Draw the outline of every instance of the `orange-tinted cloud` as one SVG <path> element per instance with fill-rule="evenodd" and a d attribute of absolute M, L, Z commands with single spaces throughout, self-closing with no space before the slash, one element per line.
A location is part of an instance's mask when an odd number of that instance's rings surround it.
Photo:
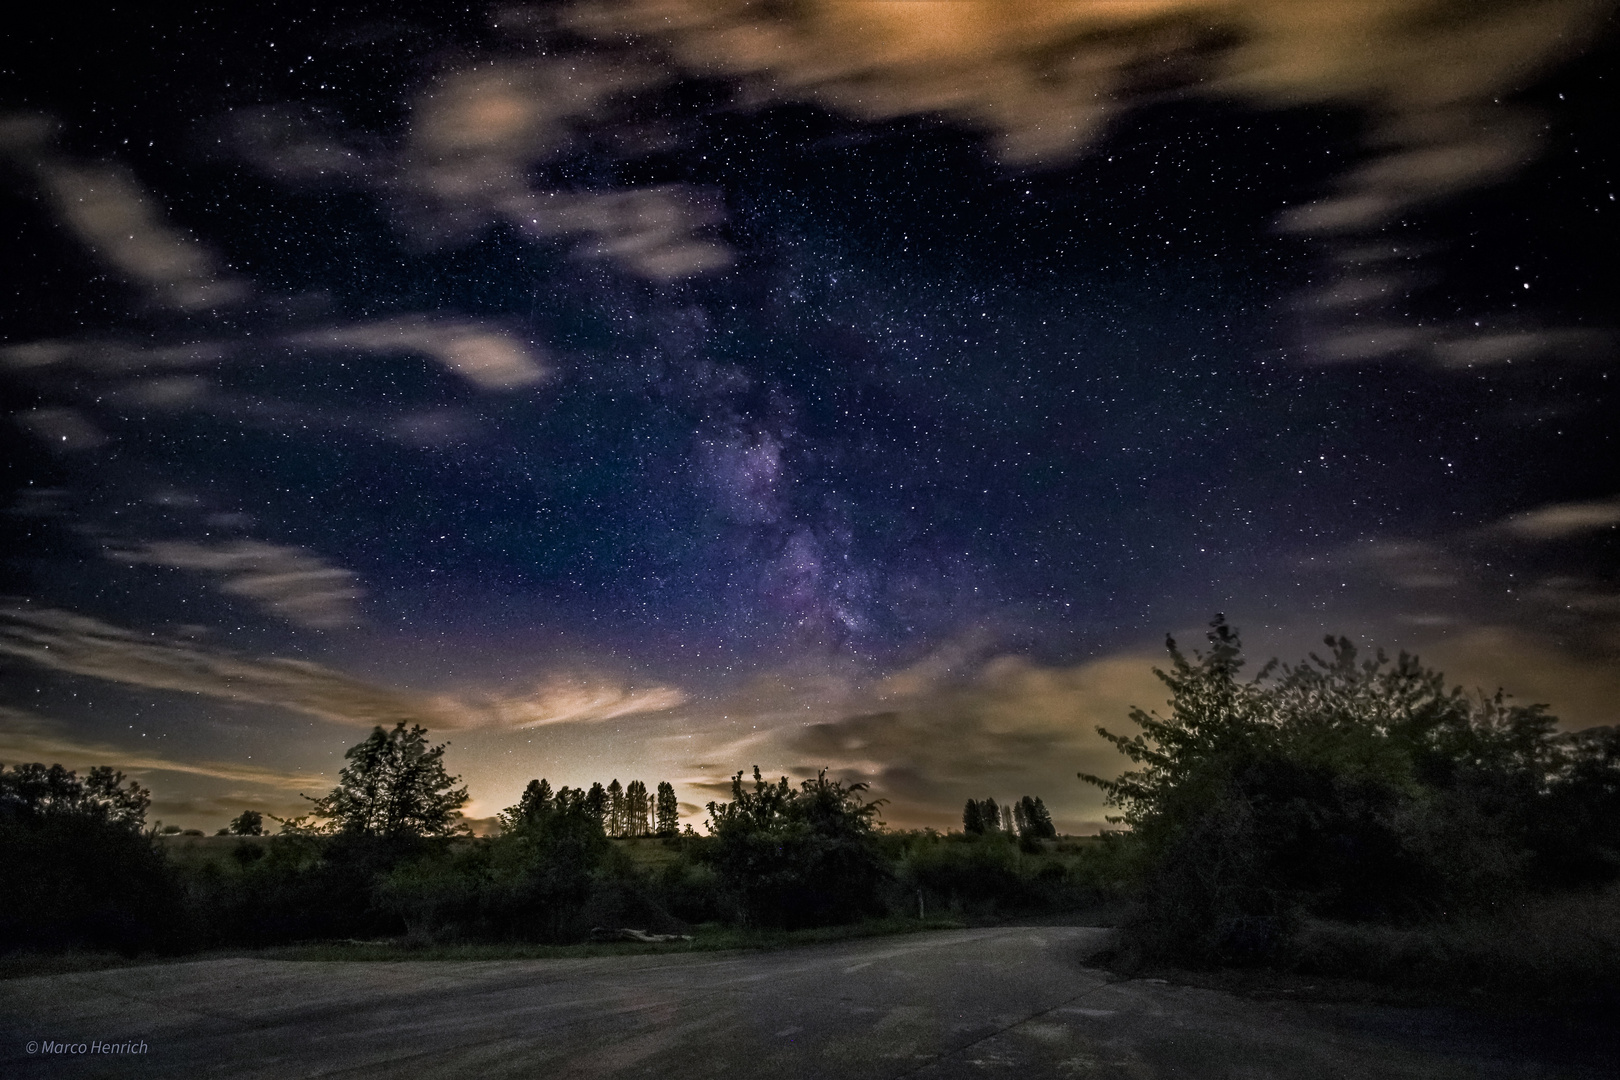
<path fill-rule="evenodd" d="M 665 712 L 686 703 L 687 695 L 680 689 L 666 686 L 636 687 L 605 679 L 552 678 L 526 693 L 473 693 L 457 696 L 440 696 L 434 701 L 445 714 L 456 718 L 459 726 L 523 729 L 567 723 L 599 722 L 633 715 Z"/>
<path fill-rule="evenodd" d="M 434 320 L 419 316 L 406 316 L 337 327 L 294 335 L 290 340 L 294 345 L 361 350 L 377 353 L 422 353 L 479 388 L 496 391 L 514 390 L 543 381 L 549 373 L 535 346 L 497 328 L 468 320 Z"/>
<path fill-rule="evenodd" d="M 1270 105 L 1336 101 L 1403 116 L 1437 116 L 1487 99 L 1580 46 L 1612 6 L 1607 0 L 1552 0 L 1507 4 L 1465 4 L 1447 0 L 1083 0 L 805 0 L 787 5 L 745 0 L 606 0 L 574 7 L 574 25 L 602 34 L 637 33 L 665 42 L 679 62 L 695 69 L 751 77 L 766 95 L 808 98 L 869 119 L 921 112 L 948 112 L 994 131 L 1008 160 L 1047 160 L 1072 154 L 1094 138 L 1109 114 L 1162 90 L 1240 97 Z M 1445 119 L 1428 119 L 1392 129 L 1389 136 L 1425 149 L 1388 156 L 1374 168 L 1386 174 L 1373 187 L 1455 185 L 1512 164 L 1518 140 L 1495 133 L 1407 131 L 1413 124 L 1444 125 Z"/>

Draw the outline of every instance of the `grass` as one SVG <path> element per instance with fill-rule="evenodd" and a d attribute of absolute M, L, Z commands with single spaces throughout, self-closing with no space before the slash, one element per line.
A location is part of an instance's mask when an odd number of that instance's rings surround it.
<path fill-rule="evenodd" d="M 1321 1002 L 1375 1002 L 1394 1005 L 1464 1004 L 1513 1013 L 1555 1015 L 1583 1022 L 1599 1015 L 1609 1018 L 1620 1004 L 1620 885 L 1600 891 L 1524 896 L 1493 910 L 1403 926 L 1311 920 L 1300 927 L 1268 965 L 1191 969 L 1176 966 L 1174 961 L 1146 962 L 1125 942 L 1104 961 L 1115 973 L 1134 978 L 1161 977 L 1169 981 L 1258 997 Z"/>
<path fill-rule="evenodd" d="M 1530 1003 L 1568 1002 L 1573 1005 L 1612 1008 L 1620 1003 L 1620 886 L 1601 891 L 1526 898 L 1493 912 L 1413 928 L 1317 923 L 1306 925 L 1293 941 L 1286 964 L 1297 973 L 1344 976 L 1420 992 L 1469 995 Z"/>
<path fill-rule="evenodd" d="M 253 949 L 229 949 L 171 956 L 144 955 L 132 957 L 114 953 L 92 952 L 45 953 L 21 952 L 0 956 L 0 979 L 75 973 L 136 966 L 243 957 L 301 962 L 496 961 L 583 958 L 725 951 L 770 951 L 883 936 L 962 928 L 965 924 L 945 917 L 925 920 L 889 918 L 849 925 L 799 930 L 742 929 L 715 924 L 696 927 L 691 941 L 663 943 L 616 942 L 551 945 L 528 943 L 449 943 L 421 945 L 407 943 L 404 939 L 311 943 Z"/>
<path fill-rule="evenodd" d="M 739 950 L 770 951 L 882 936 L 890 936 L 935 930 L 960 929 L 966 924 L 946 918 L 924 920 L 888 918 L 849 925 L 799 930 L 745 929 L 714 924 L 696 927 L 691 940 L 665 943 L 616 942 L 549 945 L 526 943 L 451 943 L 411 946 L 400 940 L 372 942 L 327 942 L 271 948 L 251 954 L 268 958 L 310 961 L 377 961 L 432 960 L 477 961 L 578 958 Z"/>

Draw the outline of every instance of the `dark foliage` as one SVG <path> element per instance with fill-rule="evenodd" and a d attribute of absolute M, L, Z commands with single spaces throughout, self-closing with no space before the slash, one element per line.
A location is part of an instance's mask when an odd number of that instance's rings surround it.
<path fill-rule="evenodd" d="M 415 724 L 408 728 L 402 720 L 391 732 L 377 726 L 370 737 L 344 754 L 350 764 L 341 771 L 339 785 L 325 798 L 314 801 L 313 815 L 328 820 L 337 830 L 369 836 L 443 836 L 458 831 L 459 811 L 468 799 L 466 788 L 454 789 L 457 777 L 448 776 L 442 762 L 445 745 L 428 747 L 425 729 Z"/>
<path fill-rule="evenodd" d="M 244 810 L 239 816 L 231 821 L 228 828 L 230 834 L 240 836 L 259 836 L 264 834 L 263 817 L 260 812 L 252 810 Z"/>
<path fill-rule="evenodd" d="M 151 838 L 141 833 L 150 794 L 109 767 L 93 768 L 83 780 L 59 765 L 25 764 L 9 770 L 0 769 L 0 949 L 85 947 L 133 952 L 177 947 L 184 942 L 178 886 Z"/>
<path fill-rule="evenodd" d="M 790 927 L 817 926 L 853 920 L 878 910 L 878 885 L 887 875 L 874 838 L 880 803 L 863 801 L 866 785 L 828 780 L 824 772 L 794 790 L 785 776 L 776 785 L 765 782 L 755 767 L 753 791 L 744 788 L 741 771 L 733 779 L 733 801 L 709 803 L 709 827 L 716 840 L 707 853 L 724 887 L 735 897 L 742 915 L 752 923 Z"/>
<path fill-rule="evenodd" d="M 668 781 L 658 783 L 654 810 L 656 835 L 667 838 L 676 836 L 679 831 L 679 804 L 673 787 Z"/>
<path fill-rule="evenodd" d="M 1238 633 L 1218 617 L 1209 631 L 1210 651 L 1186 656 L 1170 641 L 1170 670 L 1156 672 L 1173 693 L 1167 716 L 1133 711 L 1141 735 L 1102 734 L 1141 767 L 1112 780 L 1081 775 L 1104 789 L 1143 854 L 1144 877 L 1133 929 L 1144 949 L 1186 961 L 1260 960 L 1276 954 L 1303 917 L 1411 921 L 1488 908 L 1516 892 L 1555 884 L 1613 879 L 1619 781 L 1612 734 L 1559 735 L 1542 706 L 1514 706 L 1502 695 L 1467 695 L 1410 656 L 1361 660 L 1346 638 L 1328 638 L 1331 653 L 1295 667 L 1268 664 L 1254 680 L 1238 678 L 1243 661 Z"/>

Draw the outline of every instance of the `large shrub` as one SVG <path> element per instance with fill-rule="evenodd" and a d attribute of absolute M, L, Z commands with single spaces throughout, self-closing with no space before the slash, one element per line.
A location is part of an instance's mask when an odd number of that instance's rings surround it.
<path fill-rule="evenodd" d="M 704 852 L 747 922 L 793 928 L 853 921 L 877 911 L 880 905 L 879 886 L 887 874 L 875 837 L 879 803 L 864 801 L 866 786 L 827 779 L 825 772 L 793 789 L 785 776 L 776 785 L 765 782 L 755 766 L 753 791 L 745 790 L 741 771 L 732 779 L 733 801 L 708 803 L 709 827 L 715 838 Z"/>
<path fill-rule="evenodd" d="M 1098 729 L 1139 767 L 1111 780 L 1081 774 L 1103 789 L 1142 852 L 1145 879 L 1132 930 L 1146 950 L 1193 961 L 1263 958 L 1276 951 L 1302 916 L 1323 916 L 1354 921 L 1429 918 L 1490 907 L 1512 893 L 1552 879 L 1603 881 L 1614 875 L 1620 783 L 1615 739 L 1600 734 L 1560 735 L 1542 706 L 1515 706 L 1502 695 L 1466 694 L 1408 655 L 1360 660 L 1348 639 L 1327 638 L 1331 653 L 1292 667 L 1271 662 L 1253 680 L 1239 677 L 1244 663 L 1238 633 L 1218 617 L 1209 631 L 1210 650 L 1186 655 L 1169 640 L 1170 670 L 1156 672 L 1172 693 L 1167 714 L 1132 712 L 1142 732 L 1129 738 Z M 1565 821 L 1578 820 L 1586 831 L 1576 835 Z"/>
<path fill-rule="evenodd" d="M 83 780 L 61 766 L 35 763 L 0 771 L 0 949 L 86 947 L 134 952 L 177 946 L 184 938 L 178 887 L 161 853 L 142 831 L 149 793 L 110 768 L 93 768 Z"/>

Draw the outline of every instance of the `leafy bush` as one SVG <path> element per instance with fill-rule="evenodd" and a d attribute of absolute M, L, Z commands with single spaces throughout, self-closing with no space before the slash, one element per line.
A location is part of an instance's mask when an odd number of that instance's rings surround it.
<path fill-rule="evenodd" d="M 1620 866 L 1615 840 L 1620 819 L 1620 747 L 1612 733 L 1559 734 L 1543 706 L 1513 706 L 1503 695 L 1467 695 L 1407 654 L 1392 662 L 1381 652 L 1363 662 L 1346 638 L 1327 638 L 1331 653 L 1291 668 L 1271 662 L 1251 681 L 1238 678 L 1243 661 L 1238 633 L 1217 616 L 1209 631 L 1210 652 L 1185 655 L 1169 640 L 1170 670 L 1155 672 L 1172 692 L 1168 715 L 1132 711 L 1142 733 L 1128 738 L 1098 729 L 1139 767 L 1112 780 L 1081 774 L 1118 806 L 1144 861 L 1142 892 L 1131 927 L 1146 952 L 1201 963 L 1274 957 L 1304 918 L 1411 921 L 1482 910 L 1538 883 L 1611 880 Z"/>
<path fill-rule="evenodd" d="M 142 831 L 150 794 L 109 767 L 92 769 L 83 780 L 59 765 L 48 767 L 35 763 L 0 771 L 0 949 L 87 947 L 131 952 L 176 947 L 184 942 L 179 889 L 162 854 Z"/>
<path fill-rule="evenodd" d="M 733 778 L 733 801 L 708 803 L 709 826 L 715 840 L 705 850 L 723 886 L 735 899 L 740 915 L 753 924 L 795 928 L 853 921 L 878 911 L 878 887 L 887 874 L 875 840 L 879 804 L 861 798 L 867 785 L 828 780 L 824 772 L 793 790 L 785 776 L 775 785 L 764 782 L 756 765 L 754 791 L 744 790 L 741 771 Z"/>

